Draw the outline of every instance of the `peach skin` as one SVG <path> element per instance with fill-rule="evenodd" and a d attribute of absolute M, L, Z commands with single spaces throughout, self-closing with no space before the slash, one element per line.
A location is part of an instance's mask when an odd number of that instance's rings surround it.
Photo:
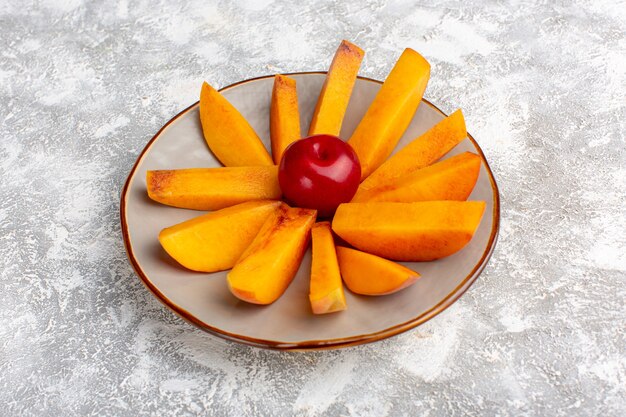
<path fill-rule="evenodd" d="M 370 254 L 349 248 L 337 246 L 337 253 L 341 274 L 346 285 L 351 291 L 357 294 L 374 296 L 390 294 L 401 290 L 413 284 L 421 276 L 417 272 L 389 260 Z"/>
<path fill-rule="evenodd" d="M 422 99 L 430 74 L 430 65 L 420 54 L 411 49 L 407 48 L 396 63 L 348 142 L 355 150 L 360 160 L 362 171 L 362 179 L 366 178 L 388 158 L 407 128 Z"/>
<path fill-rule="evenodd" d="M 214 155 L 226 166 L 243 166 L 272 165 L 273 161 L 257 134 L 250 125 L 234 106 L 230 103 L 216 90 L 204 81 L 201 89 L 199 113 L 205 140 Z"/>
<path fill-rule="evenodd" d="M 238 205 L 211 212 L 164 229 L 160 232 L 158 239 L 165 251 L 181 265 L 191 270 L 203 272 L 214 272 L 232 268 L 243 252 L 248 247 L 267 218 L 281 203 L 277 201 L 262 200 L 243 203 Z"/>
<path fill-rule="evenodd" d="M 467 137 L 466 125 L 461 110 L 457 110 L 437 124 L 425 133 L 412 141 L 387 160 L 360 184 L 355 198 L 367 190 L 385 185 L 399 177 L 404 176 L 412 172 L 430 165 L 439 159 Z"/>
<path fill-rule="evenodd" d="M 339 206 L 332 223 L 332 229 L 340 237 L 359 250 L 389 259 L 400 261 L 431 261 L 448 256 L 462 249 L 472 238 L 480 223 L 486 204 L 481 201 L 431 201 L 411 203 L 379 202 L 365 203 L 347 203 Z"/>
<path fill-rule="evenodd" d="M 470 152 L 465 152 L 416 171 L 404 176 L 391 180 L 385 185 L 362 192 L 353 198 L 352 202 L 408 202 L 447 200 L 464 201 L 469 197 L 476 183 L 480 172 L 481 160 L 479 156 Z"/>
<path fill-rule="evenodd" d="M 311 232 L 312 240 L 312 261 L 309 299 L 314 314 L 321 314 L 330 313 L 346 309 L 346 303 L 341 276 L 339 269 L 333 236 L 329 222 L 319 222 L 314 225 Z"/>
<path fill-rule="evenodd" d="M 173 170 L 164 170 L 148 171 L 146 178 L 148 196 L 153 200 L 166 205 L 182 208 L 201 210 L 216 210 L 248 201 L 270 199 L 275 200 L 281 198 L 281 192 L 278 180 L 278 166 L 270 166 L 207 168 L 200 168 Z"/>
<path fill-rule="evenodd" d="M 298 102 L 295 79 L 282 75 L 275 75 L 270 110 L 270 133 L 272 149 L 272 156 L 275 164 L 279 164 L 283 153 L 289 144 L 301 138 L 300 123 L 300 117 L 298 107 Z"/>
<path fill-rule="evenodd" d="M 338 48 L 331 64 L 317 102 L 309 130 L 308 135 L 323 134 L 328 134 L 339 136 L 343 120 L 364 54 L 364 50 L 344 39 Z"/>
<path fill-rule="evenodd" d="M 264 305 L 273 303 L 282 295 L 291 282 L 299 267 L 310 238 L 310 230 L 316 218 L 316 210 L 292 208 L 283 203 L 265 222 L 250 245 L 244 252 L 227 276 L 228 285 L 232 294 L 241 300 L 251 303 Z"/>

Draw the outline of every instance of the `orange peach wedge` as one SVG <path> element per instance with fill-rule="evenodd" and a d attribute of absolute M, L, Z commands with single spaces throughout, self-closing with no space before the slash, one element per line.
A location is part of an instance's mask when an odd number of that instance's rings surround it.
<path fill-rule="evenodd" d="M 463 201 L 467 199 L 471 193 L 479 176 L 481 161 L 479 156 L 470 152 L 466 152 L 421 169 L 402 177 L 392 180 L 386 185 L 365 191 L 353 198 L 352 202 L 410 202 L 444 200 L 452 200 Z"/>
<path fill-rule="evenodd" d="M 271 100 L 270 115 L 270 133 L 273 159 L 275 164 L 279 164 L 283 153 L 289 144 L 301 138 L 300 123 L 300 117 L 298 107 L 298 102 L 295 79 L 282 75 L 276 75 L 274 79 L 273 91 Z"/>
<path fill-rule="evenodd" d="M 317 103 L 309 129 L 309 136 L 317 134 L 328 134 L 339 136 L 343 120 L 364 54 L 364 51 L 357 46 L 343 39 L 337 50 L 330 67 L 318 99 Z"/>
<path fill-rule="evenodd" d="M 355 197 L 370 189 L 386 185 L 395 179 L 432 164 L 443 156 L 459 143 L 467 137 L 466 125 L 461 110 L 457 110 L 419 137 L 413 140 L 385 162 L 360 184 Z"/>
<path fill-rule="evenodd" d="M 347 203 L 339 206 L 333 219 L 332 228 L 334 232 L 357 249 L 389 259 L 401 261 L 430 261 L 448 256 L 462 249 L 472 238 L 480 223 L 486 204 L 481 201 L 431 201 L 411 203 L 377 202 L 369 203 Z"/>
<path fill-rule="evenodd" d="M 313 313 L 318 314 L 330 313 L 346 309 L 346 303 L 341 276 L 337 259 L 333 237 L 329 222 L 321 222 L 314 225 L 311 232 L 312 240 L 312 261 L 310 287 L 310 292 L 309 297 Z"/>
<path fill-rule="evenodd" d="M 234 106 L 216 90 L 205 82 L 202 86 L 200 98 L 200 116 L 204 137 L 213 154 L 226 166 L 243 166 L 272 165 L 273 161 L 257 134 L 250 125 Z"/>
<path fill-rule="evenodd" d="M 163 204 L 181 208 L 200 210 L 215 210 L 252 200 L 278 199 L 282 196 L 278 180 L 278 167 L 273 166 L 202 168 L 148 171 L 146 180 L 148 195 L 151 199 Z"/>
<path fill-rule="evenodd" d="M 214 272 L 232 268 L 243 252 L 248 247 L 267 218 L 281 203 L 277 201 L 264 200 L 248 202 L 205 214 L 162 230 L 158 237 L 162 246 L 168 254 L 183 266 L 194 271 L 207 272 Z"/>
<path fill-rule="evenodd" d="M 233 295 L 242 300 L 251 303 L 264 305 L 273 303 L 282 295 L 291 282 L 299 267 L 310 238 L 310 230 L 316 218 L 316 210 L 292 208 L 283 203 L 265 222 L 250 245 L 244 252 L 227 276 L 228 285 Z"/>
<path fill-rule="evenodd" d="M 407 48 L 398 60 L 374 99 L 363 118 L 349 140 L 349 144 L 353 147 L 359 158 L 362 169 L 362 179 L 366 178 L 388 158 L 407 128 L 423 96 L 430 74 L 430 65 L 419 53 Z"/>
<path fill-rule="evenodd" d="M 384 295 L 393 293 L 403 289 L 414 283 L 421 276 L 417 272 L 389 260 L 367 253 L 345 247 L 337 247 L 337 255 L 342 277 L 347 287 L 354 293 L 364 295 Z"/>

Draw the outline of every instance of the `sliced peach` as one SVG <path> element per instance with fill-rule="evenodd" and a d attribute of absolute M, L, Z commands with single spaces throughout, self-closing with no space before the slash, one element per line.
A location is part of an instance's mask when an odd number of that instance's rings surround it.
<path fill-rule="evenodd" d="M 385 258 L 402 261 L 430 261 L 448 256 L 462 249 L 472 238 L 480 223 L 486 204 L 481 201 L 431 201 L 411 203 L 379 202 L 367 203 L 347 203 L 339 206 L 333 219 L 332 228 L 336 234 L 356 248 Z"/>
<path fill-rule="evenodd" d="M 312 238 L 312 261 L 310 287 L 309 297 L 312 308 L 314 314 L 321 314 L 330 313 L 346 309 L 346 303 L 340 271 L 335 250 L 334 240 L 329 222 L 321 222 L 315 224 L 312 228 L 311 234 Z"/>
<path fill-rule="evenodd" d="M 384 186 L 364 191 L 354 198 L 351 202 L 410 202 L 444 200 L 455 200 L 462 201 L 467 199 L 471 193 L 479 176 L 481 161 L 479 156 L 470 152 L 466 152 L 413 172 L 405 176 L 394 179 Z"/>
<path fill-rule="evenodd" d="M 374 99 L 363 118 L 349 140 L 349 144 L 354 148 L 360 160 L 362 171 L 362 178 L 365 178 L 383 163 L 392 152 L 407 128 L 423 96 L 430 74 L 430 64 L 418 53 L 407 47 L 398 60 Z"/>
<path fill-rule="evenodd" d="M 278 166 L 270 166 L 205 168 L 148 171 L 146 180 L 148 196 L 157 202 L 175 207 L 200 210 L 215 210 L 252 200 L 279 199 L 281 195 L 281 191 L 278 181 Z"/>
<path fill-rule="evenodd" d="M 323 134 L 339 135 L 344 117 L 364 54 L 363 50 L 350 42 L 343 40 L 336 52 L 326 77 L 324 84 L 320 93 L 309 129 L 308 135 Z"/>
<path fill-rule="evenodd" d="M 300 117 L 298 107 L 298 102 L 295 79 L 282 75 L 276 75 L 274 81 L 270 113 L 270 132 L 272 148 L 272 155 L 275 164 L 279 164 L 283 153 L 289 144 L 301 138 L 300 123 Z"/>
<path fill-rule="evenodd" d="M 403 289 L 414 283 L 420 276 L 420 274 L 404 266 L 383 258 L 363 252 L 345 247 L 338 246 L 336 250 L 342 277 L 347 287 L 354 293 L 364 295 L 384 295 L 393 293 Z"/>
<path fill-rule="evenodd" d="M 461 110 L 457 110 L 419 137 L 411 142 L 386 161 L 361 183 L 357 192 L 355 198 L 365 191 L 385 185 L 397 178 L 404 176 L 429 165 L 438 160 L 455 146 L 467 137 L 466 125 Z"/>
<path fill-rule="evenodd" d="M 250 245 L 244 252 L 231 271 L 227 274 L 227 279 L 230 290 L 235 296 L 244 301 L 257 304 L 271 304 L 281 296 L 290 284 L 298 269 L 310 238 L 310 230 L 316 218 L 316 210 L 292 208 L 283 203 L 265 222 Z"/>
<path fill-rule="evenodd" d="M 204 81 L 202 86 L 200 98 L 200 116 L 204 137 L 209 147 L 216 157 L 226 166 L 243 166 L 272 165 L 273 161 L 257 134 L 250 125 L 234 106 L 216 90 Z"/>
<path fill-rule="evenodd" d="M 262 200 L 244 203 L 205 214 L 162 230 L 158 237 L 162 246 L 168 254 L 183 266 L 194 271 L 209 272 L 214 272 L 232 268 L 243 252 L 250 244 L 267 218 L 281 203 L 277 201 Z"/>

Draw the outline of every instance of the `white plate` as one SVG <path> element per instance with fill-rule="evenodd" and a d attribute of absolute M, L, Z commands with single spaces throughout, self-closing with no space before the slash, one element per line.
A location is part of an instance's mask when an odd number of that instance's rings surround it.
<path fill-rule="evenodd" d="M 226 282 L 226 271 L 212 274 L 192 272 L 181 267 L 164 252 L 157 239 L 159 230 L 201 214 L 196 211 L 168 207 L 152 201 L 146 196 L 146 170 L 221 166 L 204 142 L 196 103 L 170 120 L 145 147 L 129 175 L 122 193 L 121 208 L 122 231 L 129 258 L 139 277 L 158 299 L 174 312 L 195 325 L 220 337 L 261 347 L 280 349 L 327 349 L 375 341 L 397 334 L 423 323 L 448 307 L 469 288 L 485 266 L 495 245 L 499 223 L 499 196 L 495 180 L 480 148 L 471 136 L 454 148 L 445 158 L 467 151 L 478 153 L 483 160 L 480 175 L 470 200 L 485 200 L 488 208 L 472 241 L 461 251 L 449 257 L 432 262 L 403 263 L 421 274 L 422 278 L 409 288 L 392 295 L 377 297 L 358 296 L 346 290 L 348 310 L 338 313 L 320 316 L 312 315 L 308 299 L 308 282 L 310 270 L 310 249 L 306 254 L 296 277 L 283 296 L 271 306 L 256 306 L 240 301 L 230 294 Z M 268 76 L 240 82 L 222 89 L 222 93 L 247 119 L 269 149 L 269 113 L 273 76 Z M 358 77 L 342 128 L 341 137 L 348 139 L 381 86 L 379 81 Z M 305 135 L 326 73 L 298 73 L 289 75 L 296 79 L 303 131 Z M 428 101 L 423 100 L 396 150 L 401 148 L 446 116 Z"/>

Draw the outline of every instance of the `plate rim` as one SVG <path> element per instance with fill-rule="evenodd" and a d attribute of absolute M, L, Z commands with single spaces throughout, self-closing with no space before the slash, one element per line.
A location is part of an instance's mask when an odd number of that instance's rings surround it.
<path fill-rule="evenodd" d="M 486 248 L 478 262 L 474 266 L 471 271 L 453 290 L 434 306 L 412 319 L 376 332 L 348 337 L 323 340 L 309 340 L 297 342 L 283 342 L 274 340 L 262 339 L 232 333 L 207 324 L 182 307 L 177 305 L 165 296 L 150 280 L 135 257 L 131 243 L 126 216 L 127 194 L 138 167 L 153 144 L 168 126 L 198 105 L 199 100 L 180 112 L 164 124 L 148 142 L 135 161 L 128 175 L 121 193 L 120 208 L 121 230 L 127 257 L 137 275 L 146 288 L 168 309 L 187 322 L 213 335 L 229 341 L 267 349 L 286 351 L 303 351 L 336 349 L 370 343 L 394 336 L 419 326 L 441 313 L 457 301 L 473 284 L 486 266 L 493 252 L 498 238 L 500 225 L 500 200 L 499 189 L 490 166 L 481 148 L 468 131 L 467 136 L 477 150 L 487 172 L 493 193 L 493 225 Z M 251 82 L 274 77 L 275 73 L 242 80 L 228 85 L 218 90 L 221 92 Z M 284 75 L 325 75 L 328 71 L 306 71 L 302 72 L 280 73 Z M 429 101 L 423 98 L 422 101 L 445 117 L 449 116 Z M 359 80 L 383 84 L 382 81 L 358 75 Z"/>

